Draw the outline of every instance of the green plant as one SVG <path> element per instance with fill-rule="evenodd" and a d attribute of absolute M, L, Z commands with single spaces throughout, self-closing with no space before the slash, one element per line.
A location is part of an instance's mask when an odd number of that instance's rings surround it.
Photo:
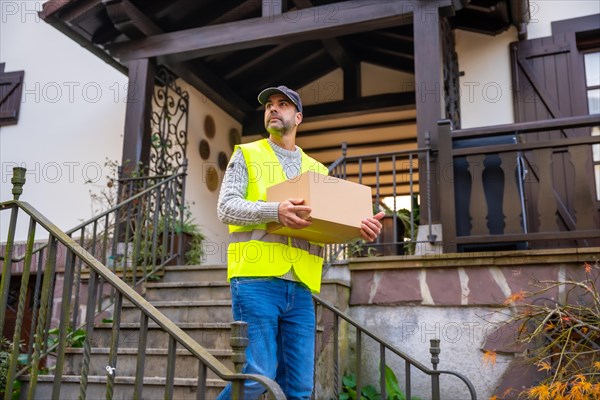
<path fill-rule="evenodd" d="M 11 353 L 13 349 L 14 344 L 4 337 L 0 337 L 0 395 L 4 396 L 6 388 L 6 381 L 8 373 L 10 359 Z M 17 380 L 13 380 L 12 389 L 11 400 L 16 400 L 20 398 L 21 386 L 21 382 Z M 23 359 L 20 355 L 19 358 L 19 363 L 22 363 Z"/>
<path fill-rule="evenodd" d="M 77 329 L 73 331 L 72 327 L 68 326 L 67 329 L 67 336 L 66 341 L 67 347 L 78 348 L 83 348 L 86 337 L 86 331 L 83 329 Z M 48 339 L 47 343 L 49 348 L 57 344 L 60 338 L 59 328 L 53 328 L 48 331 Z"/>
<path fill-rule="evenodd" d="M 386 365 L 385 368 L 385 376 L 386 396 L 387 400 L 406 400 L 405 393 L 400 389 L 397 378 L 392 369 Z M 346 374 L 342 379 L 343 386 L 340 395 L 339 400 L 352 400 L 356 399 L 356 377 L 354 373 Z M 379 391 L 371 384 L 361 387 L 361 398 L 368 400 L 383 400 Z M 412 400 L 419 400 L 421 399 L 412 395 Z"/>

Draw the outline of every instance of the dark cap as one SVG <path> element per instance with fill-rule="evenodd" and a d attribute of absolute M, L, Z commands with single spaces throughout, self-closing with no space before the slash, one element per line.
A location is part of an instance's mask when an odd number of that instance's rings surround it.
<path fill-rule="evenodd" d="M 271 87 L 267 88 L 260 92 L 258 96 L 258 100 L 260 104 L 265 104 L 270 96 L 277 93 L 285 95 L 297 108 L 298 112 L 302 113 L 303 112 L 301 99 L 298 93 L 291 89 L 287 87 L 282 85 L 283 86 Z"/>

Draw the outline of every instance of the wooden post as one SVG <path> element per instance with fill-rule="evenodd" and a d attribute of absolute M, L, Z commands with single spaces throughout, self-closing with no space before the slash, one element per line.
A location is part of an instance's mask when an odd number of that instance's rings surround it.
<path fill-rule="evenodd" d="M 132 60 L 129 64 L 129 80 L 127 98 L 127 106 L 125 120 L 124 141 L 123 145 L 122 162 L 124 177 L 128 177 L 135 170 L 140 166 L 147 166 L 149 162 L 150 152 L 151 136 L 150 125 L 152 113 L 152 99 L 154 91 L 155 70 L 155 66 L 153 61 L 149 59 Z"/>
<path fill-rule="evenodd" d="M 437 2 L 425 0 L 416 2 L 413 14 L 415 81 L 415 96 L 417 116 L 417 141 L 419 149 L 430 146 L 435 152 L 438 148 L 437 137 L 437 121 L 441 119 L 444 107 L 443 100 L 442 58 L 441 35 L 441 20 Z M 421 224 L 440 222 L 440 198 L 439 175 L 439 162 L 434 156 L 431 160 L 431 199 L 421 193 Z M 424 177 L 426 158 L 422 154 L 419 158 L 419 169 Z M 431 221 L 426 221 L 428 213 L 424 211 L 431 205 Z M 425 182 L 421 179 L 421 187 L 425 188 Z"/>
<path fill-rule="evenodd" d="M 440 170 L 440 192 L 444 194 L 444 207 L 441 207 L 440 214 L 442 227 L 443 253 L 452 253 L 457 251 L 456 234 L 456 218 L 454 176 L 454 166 L 452 152 L 451 125 L 450 120 L 442 120 L 437 122 L 438 126 L 437 130 L 438 134 L 439 155 L 438 159 Z"/>

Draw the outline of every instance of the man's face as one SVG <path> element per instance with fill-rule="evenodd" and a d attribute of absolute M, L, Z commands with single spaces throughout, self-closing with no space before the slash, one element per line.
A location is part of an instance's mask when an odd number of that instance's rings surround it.
<path fill-rule="evenodd" d="M 276 93 L 270 96 L 265 105 L 264 123 L 266 129 L 270 134 L 282 137 L 302 121 L 302 114 L 298 112 L 294 104 L 284 95 Z"/>

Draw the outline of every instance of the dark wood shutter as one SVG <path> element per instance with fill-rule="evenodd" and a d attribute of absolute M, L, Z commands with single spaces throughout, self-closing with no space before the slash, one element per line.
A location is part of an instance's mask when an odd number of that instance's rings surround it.
<path fill-rule="evenodd" d="M 4 72 L 5 63 L 0 63 L 0 126 L 16 124 L 18 121 L 23 85 L 24 71 L 8 72 Z"/>
<path fill-rule="evenodd" d="M 600 29 L 600 19 L 597 15 L 553 23 L 553 36 L 511 43 L 511 53 L 515 119 L 517 123 L 547 119 L 555 119 L 588 114 L 583 54 L 578 49 L 577 38 L 582 31 Z M 570 151 L 558 151 L 534 150 L 524 154 L 529 175 L 525 179 L 526 208 L 528 224 L 531 232 L 539 232 L 558 228 L 562 230 L 576 230 L 587 217 L 597 229 L 599 222 L 597 216 L 598 204 L 595 200 L 595 184 L 592 173 L 585 174 L 577 173 L 575 165 L 581 165 Z M 523 142 L 540 142 L 564 138 L 590 135 L 590 128 L 582 128 L 542 132 L 520 137 Z M 590 193 L 576 193 L 576 188 L 581 188 L 582 184 L 590 189 Z M 540 193 L 552 193 L 551 198 L 537 199 Z M 539 189 L 544 180 L 543 185 L 553 185 L 550 190 Z M 591 151 L 586 156 L 591 172 Z M 572 242 L 573 247 L 584 243 Z M 539 243 L 537 247 L 544 247 L 544 243 Z"/>

